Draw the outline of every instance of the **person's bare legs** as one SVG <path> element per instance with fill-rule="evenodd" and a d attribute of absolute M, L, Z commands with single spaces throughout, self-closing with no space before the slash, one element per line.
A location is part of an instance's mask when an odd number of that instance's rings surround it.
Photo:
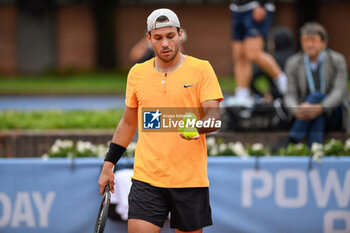
<path fill-rule="evenodd" d="M 129 219 L 128 222 L 128 233 L 159 233 L 161 229 L 160 227 L 153 224 L 149 222 L 139 219 Z"/>
<path fill-rule="evenodd" d="M 137 219 L 129 219 L 128 222 L 128 233 L 159 233 L 161 229 L 161 228 L 149 222 L 143 220 Z M 202 233 L 202 229 L 196 230 L 197 231 L 185 232 L 181 231 L 177 229 L 176 228 L 176 233 Z"/>
<path fill-rule="evenodd" d="M 181 231 L 177 229 L 176 228 L 176 233 L 202 233 L 202 229 L 196 230 L 197 231 L 185 232 Z"/>
<path fill-rule="evenodd" d="M 282 94 L 286 92 L 287 88 L 287 78 L 275 60 L 271 55 L 267 53 L 263 50 L 264 42 L 263 38 L 261 37 L 249 37 L 245 39 L 243 43 L 244 51 L 245 55 L 249 61 L 256 63 L 266 74 L 273 78 L 279 90 Z"/>
<path fill-rule="evenodd" d="M 234 61 L 233 71 L 235 78 L 236 83 L 236 87 L 249 88 L 252 74 L 251 65 L 251 63 L 245 55 L 244 46 L 243 41 L 233 41 L 231 44 L 233 61 Z"/>
<path fill-rule="evenodd" d="M 264 42 L 262 37 L 249 37 L 245 39 L 243 44 L 244 48 L 244 53 L 248 60 L 255 63 L 262 69 L 271 77 L 276 78 L 281 72 L 281 70 L 274 58 L 263 50 Z"/>
<path fill-rule="evenodd" d="M 231 43 L 233 62 L 233 71 L 236 83 L 235 92 L 234 98 L 229 98 L 228 101 L 233 105 L 240 105 L 251 106 L 252 102 L 250 95 L 250 84 L 252 76 L 252 70 L 251 63 L 245 55 L 244 50 L 243 41 L 238 41 L 238 40 Z"/>

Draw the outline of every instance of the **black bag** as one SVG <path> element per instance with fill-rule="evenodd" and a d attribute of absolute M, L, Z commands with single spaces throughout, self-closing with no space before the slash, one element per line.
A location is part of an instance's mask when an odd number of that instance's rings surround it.
<path fill-rule="evenodd" d="M 253 107 L 249 108 L 243 107 L 227 107 L 223 108 L 221 113 L 222 125 L 221 132 L 239 131 L 243 132 L 256 131 L 273 131 L 288 130 L 290 127 L 291 117 L 289 117 L 286 111 L 283 107 L 281 99 L 277 99 L 271 103 L 256 103 Z"/>

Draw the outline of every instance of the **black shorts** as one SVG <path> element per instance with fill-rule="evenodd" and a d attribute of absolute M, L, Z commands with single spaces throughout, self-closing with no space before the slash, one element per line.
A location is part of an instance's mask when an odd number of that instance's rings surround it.
<path fill-rule="evenodd" d="M 170 211 L 171 215 L 171 222 L 170 224 L 171 228 L 175 228 L 184 231 L 194 231 L 210 225 L 212 225 L 211 210 L 209 200 L 209 191 L 208 187 L 188 188 L 165 188 L 155 187 L 143 182 L 133 179 L 129 197 L 129 219 L 141 219 L 147 221 L 160 227 L 162 227 Z"/>

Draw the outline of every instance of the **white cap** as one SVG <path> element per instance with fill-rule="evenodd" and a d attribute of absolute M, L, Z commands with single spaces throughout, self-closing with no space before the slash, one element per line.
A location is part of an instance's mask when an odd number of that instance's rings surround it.
<path fill-rule="evenodd" d="M 154 29 L 166 27 L 172 26 L 170 27 L 176 27 L 180 28 L 180 24 L 179 20 L 177 16 L 172 10 L 164 8 L 159 9 L 155 10 L 148 16 L 147 21 L 147 30 L 148 32 Z M 156 22 L 157 18 L 161 16 L 164 16 L 168 18 L 170 20 L 166 22 Z"/>

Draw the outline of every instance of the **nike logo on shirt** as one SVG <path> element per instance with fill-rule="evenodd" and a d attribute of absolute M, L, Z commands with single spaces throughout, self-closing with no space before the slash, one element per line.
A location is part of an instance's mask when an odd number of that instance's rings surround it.
<path fill-rule="evenodd" d="M 191 87 L 196 85 L 184 85 L 184 89 L 185 88 Z"/>

